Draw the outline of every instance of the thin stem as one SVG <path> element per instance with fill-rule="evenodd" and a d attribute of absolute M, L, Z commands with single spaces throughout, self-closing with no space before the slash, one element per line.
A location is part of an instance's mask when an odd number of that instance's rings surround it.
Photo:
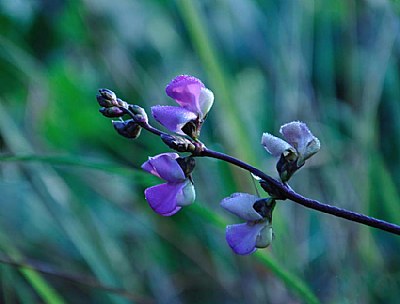
<path fill-rule="evenodd" d="M 205 148 L 205 149 L 196 156 L 204 156 L 219 159 L 230 163 L 246 170 L 266 181 L 272 186 L 280 190 L 281 194 L 285 195 L 286 198 L 304 206 L 321 212 L 329 214 L 376 228 L 395 234 L 400 235 L 400 226 L 381 220 L 358 213 L 319 202 L 319 201 L 304 197 L 294 191 L 279 181 L 267 175 L 263 172 L 256 168 L 240 160 L 228 155 Z"/>
<path fill-rule="evenodd" d="M 168 134 L 159 130 L 152 126 L 146 121 L 142 121 L 138 120 L 136 115 L 130 110 L 128 108 L 122 107 L 118 107 L 122 110 L 128 115 L 143 128 L 152 133 L 158 136 L 164 135 L 168 135 Z"/>
<path fill-rule="evenodd" d="M 248 171 L 259 177 L 266 182 L 273 188 L 279 190 L 279 194 L 284 196 L 284 198 L 289 199 L 308 208 L 356 222 L 395 234 L 400 235 L 400 226 L 381 220 L 365 215 L 337 207 L 322 203 L 318 201 L 304 197 L 294 191 L 287 185 L 275 179 L 256 168 L 238 159 L 226 154 L 208 149 L 202 144 L 200 150 L 193 153 L 194 156 L 201 157 L 209 157 L 223 160 Z M 132 113 L 129 109 L 123 108 L 125 112 L 141 125 L 145 129 L 158 136 L 165 135 L 169 135 L 151 126 L 148 122 L 138 121 L 134 113 Z"/>

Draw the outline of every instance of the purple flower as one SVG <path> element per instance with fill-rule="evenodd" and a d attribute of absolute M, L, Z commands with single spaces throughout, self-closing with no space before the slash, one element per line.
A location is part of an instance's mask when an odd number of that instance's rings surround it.
<path fill-rule="evenodd" d="M 213 104 L 214 96 L 212 92 L 206 88 L 200 80 L 192 76 L 184 75 L 178 76 L 169 83 L 166 88 L 166 94 L 177 102 L 181 107 L 169 106 L 160 106 L 160 105 L 152 107 L 152 114 L 155 119 L 171 131 L 183 135 L 188 135 L 193 138 L 198 138 L 200 130 L 206 116 Z"/>
<path fill-rule="evenodd" d="M 156 186 L 150 187 L 145 190 L 145 197 L 152 209 L 161 215 L 166 216 L 170 216 L 176 213 L 184 206 L 190 205 L 195 200 L 195 192 L 193 184 L 190 178 L 190 173 L 194 166 L 192 163 L 192 167 L 187 170 L 187 168 L 182 169 L 182 167 L 188 167 L 183 159 L 176 153 L 164 153 L 150 158 L 141 166 L 144 170 L 168 182 Z"/>
<path fill-rule="evenodd" d="M 243 255 L 247 255 L 253 253 L 258 248 L 263 248 L 267 247 L 271 244 L 273 236 L 271 220 L 272 222 L 272 211 L 275 205 L 275 201 L 270 198 L 266 199 L 260 199 L 259 197 L 245 193 L 235 193 L 221 201 L 221 206 L 225 209 L 246 221 L 246 223 L 230 225 L 227 226 L 226 231 L 226 239 L 229 245 L 236 254 Z"/>
<path fill-rule="evenodd" d="M 274 156 L 280 157 L 282 153 L 287 152 L 286 154 L 294 154 L 293 157 L 297 159 L 297 168 L 303 166 L 305 161 L 320 150 L 320 142 L 311 132 L 308 128 L 305 123 L 297 121 L 291 122 L 280 127 L 280 132 L 286 140 L 285 141 L 268 133 L 263 133 L 261 143 L 268 152 Z"/>
<path fill-rule="evenodd" d="M 295 121 L 297 122 L 290 122 L 280 127 L 280 132 L 287 141 L 287 142 L 268 133 L 263 133 L 261 142 L 265 149 L 274 156 L 281 157 L 277 163 L 276 167 L 282 182 L 287 182 L 296 171 L 304 165 L 306 160 L 319 151 L 320 147 L 320 142 L 309 130 L 305 123 Z"/>

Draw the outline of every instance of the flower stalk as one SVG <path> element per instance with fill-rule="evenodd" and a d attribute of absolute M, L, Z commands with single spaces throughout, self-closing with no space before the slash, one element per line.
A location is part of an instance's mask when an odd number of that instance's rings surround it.
<path fill-rule="evenodd" d="M 142 165 L 143 169 L 167 182 L 145 189 L 145 196 L 151 208 L 160 215 L 170 216 L 178 212 L 185 206 L 192 204 L 195 199 L 194 183 L 191 175 L 195 157 L 208 157 L 221 160 L 241 168 L 251 173 L 259 181 L 262 188 L 270 195 L 266 198 L 259 198 L 253 195 L 244 193 L 236 193 L 220 202 L 222 207 L 240 217 L 246 223 L 228 225 L 226 231 L 226 240 L 234 252 L 241 255 L 253 253 L 257 248 L 264 248 L 270 245 L 273 239 L 272 224 L 272 212 L 278 200 L 290 200 L 305 207 L 395 234 L 400 235 L 400 226 L 359 213 L 320 202 L 303 196 L 292 190 L 287 183 L 293 174 L 305 165 L 306 161 L 320 150 L 320 142 L 311 132 L 305 123 L 297 121 L 288 123 L 281 127 L 280 132 L 285 140 L 264 132 L 261 142 L 267 152 L 278 158 L 276 167 L 280 180 L 274 178 L 255 167 L 230 155 L 208 149 L 199 139 L 201 128 L 214 102 L 214 94 L 196 77 L 182 75 L 175 78 L 166 88 L 167 95 L 176 101 L 179 106 L 152 106 L 152 116 L 162 125 L 175 134 L 171 135 L 156 128 L 149 123 L 145 110 L 139 106 L 129 104 L 116 97 L 115 93 L 107 89 L 98 90 L 97 101 L 101 107 L 100 112 L 107 117 L 119 117 L 118 121 L 113 121 L 114 128 L 122 136 L 133 139 L 138 137 L 143 129 L 159 137 L 170 148 L 177 152 L 190 153 L 190 156 L 181 157 L 176 153 L 165 153 L 152 157 Z M 124 116 L 129 116 L 129 120 L 123 120 Z"/>

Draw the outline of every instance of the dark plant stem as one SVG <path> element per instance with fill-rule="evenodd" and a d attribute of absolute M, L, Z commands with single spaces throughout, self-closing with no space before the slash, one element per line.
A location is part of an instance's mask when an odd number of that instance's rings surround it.
<path fill-rule="evenodd" d="M 279 189 L 281 194 L 285 195 L 286 198 L 304 206 L 321 212 L 329 214 L 376 228 L 395 234 L 400 235 L 400 226 L 381 220 L 361 214 L 344 209 L 325 204 L 315 200 L 304 197 L 294 191 L 289 187 L 277 180 L 267 175 L 258 169 L 240 160 L 228 155 L 205 148 L 198 156 L 204 156 L 219 159 L 230 163 L 246 170 L 266 181 L 273 187 Z"/>
<path fill-rule="evenodd" d="M 273 188 L 277 189 L 279 193 L 285 198 L 302 205 L 308 208 L 312 209 L 346 219 L 395 234 L 400 235 L 400 226 L 381 220 L 358 213 L 319 202 L 319 201 L 304 197 L 294 191 L 287 185 L 275 179 L 256 168 L 240 160 L 229 155 L 211 150 L 202 145 L 201 146 L 202 149 L 194 154 L 194 156 L 201 157 L 209 157 L 218 159 L 225 161 L 248 171 L 259 177 L 266 182 Z M 156 135 L 161 136 L 161 134 L 167 134 L 153 127 L 147 122 L 138 122 L 143 128 Z M 134 114 L 129 111 L 129 115 L 135 120 Z"/>

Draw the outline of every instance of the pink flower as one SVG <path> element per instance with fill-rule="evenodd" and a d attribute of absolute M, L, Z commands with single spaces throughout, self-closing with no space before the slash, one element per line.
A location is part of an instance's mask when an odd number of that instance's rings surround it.
<path fill-rule="evenodd" d="M 150 158 L 141 166 L 144 170 L 166 181 L 166 183 L 147 188 L 145 191 L 145 197 L 152 209 L 161 215 L 166 216 L 170 216 L 176 213 L 184 206 L 192 204 L 195 198 L 195 192 L 193 184 L 189 177 L 190 173 L 186 174 L 178 162 L 179 156 L 177 153 L 164 153 Z"/>
<path fill-rule="evenodd" d="M 152 114 L 154 118 L 172 132 L 183 135 L 188 135 L 194 138 L 198 137 L 202 124 L 214 101 L 214 96 L 212 92 L 206 88 L 200 80 L 192 76 L 184 75 L 178 76 L 169 83 L 166 88 L 166 94 L 177 102 L 181 107 L 171 106 L 160 106 L 160 105 L 152 107 Z"/>

